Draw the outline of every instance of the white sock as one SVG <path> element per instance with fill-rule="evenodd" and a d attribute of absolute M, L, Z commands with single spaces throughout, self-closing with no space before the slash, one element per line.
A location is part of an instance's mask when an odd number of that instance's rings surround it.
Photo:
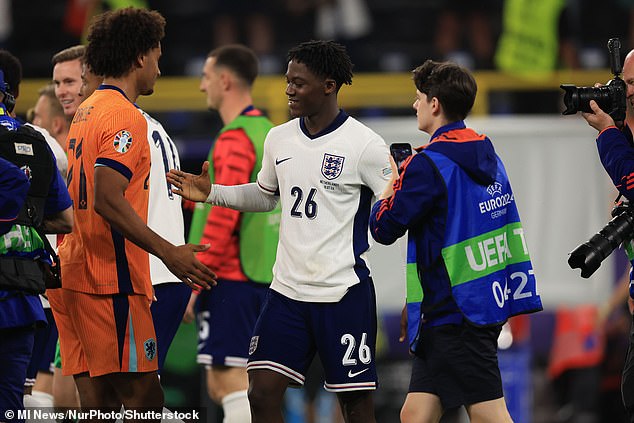
<path fill-rule="evenodd" d="M 29 395 L 24 395 L 24 407 L 42 407 L 53 408 L 53 395 L 40 391 L 34 391 Z"/>
<path fill-rule="evenodd" d="M 40 391 L 32 391 L 31 395 L 24 395 L 24 404 L 25 408 L 50 408 L 46 411 L 53 411 L 53 395 Z M 30 419 L 26 419 L 26 423 L 55 423 L 55 420 L 52 418 L 48 419 L 35 419 L 32 415 Z"/>
<path fill-rule="evenodd" d="M 250 408 L 246 389 L 243 391 L 237 391 L 227 395 L 222 398 L 222 404 L 224 415 L 223 423 L 251 423 Z"/>

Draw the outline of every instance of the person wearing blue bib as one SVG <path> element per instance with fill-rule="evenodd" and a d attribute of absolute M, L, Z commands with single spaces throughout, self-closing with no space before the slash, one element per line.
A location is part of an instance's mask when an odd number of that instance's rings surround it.
<path fill-rule="evenodd" d="M 418 129 L 431 135 L 431 140 L 403 162 L 378 202 L 374 204 L 370 217 L 370 232 L 378 243 L 391 244 L 408 232 L 407 267 L 407 300 L 406 309 L 408 340 L 414 359 L 409 390 L 401 412 L 401 421 L 405 423 L 438 422 L 446 410 L 464 406 L 472 421 L 512 422 L 504 400 L 497 358 L 497 339 L 502 326 L 510 316 L 542 310 L 527 246 L 512 190 L 503 163 L 497 155 L 489 138 L 465 126 L 464 120 L 474 104 L 477 87 L 473 76 L 465 69 L 453 63 L 428 60 L 412 72 L 417 91 L 413 107 L 417 113 Z"/>

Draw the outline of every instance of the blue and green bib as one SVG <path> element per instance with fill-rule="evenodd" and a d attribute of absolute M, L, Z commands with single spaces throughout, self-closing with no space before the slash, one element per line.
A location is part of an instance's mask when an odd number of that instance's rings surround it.
<path fill-rule="evenodd" d="M 511 316 L 542 310 L 541 298 L 537 292 L 535 278 L 522 226 L 507 175 L 501 160 L 497 157 L 497 173 L 495 182 L 488 186 L 479 185 L 457 164 L 441 153 L 427 150 L 420 154 L 426 154 L 436 166 L 446 185 L 448 206 L 444 242 L 442 249 L 442 262 L 448 277 L 453 297 L 465 318 L 474 325 L 481 326 L 495 325 L 505 321 Z M 407 264 L 407 292 L 408 334 L 410 345 L 414 346 L 421 319 L 421 304 L 424 294 L 424 288 L 420 279 L 416 261 L 416 242 L 411 236 L 408 241 Z"/>
<path fill-rule="evenodd" d="M 251 281 L 268 284 L 273 280 L 272 268 L 275 261 L 279 234 L 279 226 L 281 209 L 279 203 L 276 208 L 270 212 L 242 213 L 240 228 L 240 260 L 243 272 Z M 266 117 L 240 115 L 230 123 L 221 129 L 221 133 L 231 130 L 240 129 L 244 131 L 253 144 L 256 156 L 255 165 L 250 177 L 250 182 L 255 182 L 260 169 L 264 151 L 264 142 L 266 135 L 273 125 Z M 199 243 L 212 205 L 198 203 L 193 215 L 188 243 Z M 209 169 L 210 181 L 214 184 L 214 174 L 213 169 L 211 165 Z M 213 148 L 209 154 L 208 160 L 212 163 L 213 153 Z"/>

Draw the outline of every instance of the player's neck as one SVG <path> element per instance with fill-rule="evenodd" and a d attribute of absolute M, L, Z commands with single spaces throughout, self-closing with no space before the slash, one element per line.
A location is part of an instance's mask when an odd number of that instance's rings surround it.
<path fill-rule="evenodd" d="M 117 88 L 123 92 L 126 97 L 130 102 L 135 103 L 140 94 L 137 89 L 137 86 L 134 81 L 130 78 L 125 77 L 117 78 L 108 77 L 103 80 L 102 85 L 108 85 L 113 86 Z"/>
<path fill-rule="evenodd" d="M 58 143 L 64 150 L 65 152 L 66 150 L 66 141 L 68 134 L 68 129 L 66 129 L 58 134 L 55 138 Z"/>
<path fill-rule="evenodd" d="M 225 97 L 221 106 L 218 111 L 222 120 L 224 125 L 225 125 L 231 122 L 241 114 L 244 109 L 253 104 L 252 98 L 249 93 L 239 95 L 229 96 Z"/>
<path fill-rule="evenodd" d="M 318 113 L 308 116 L 303 117 L 305 126 L 309 133 L 312 135 L 316 134 L 322 131 L 332 124 L 335 119 L 338 115 L 340 110 L 337 103 L 335 103 L 334 106 L 330 105 L 321 109 Z"/>

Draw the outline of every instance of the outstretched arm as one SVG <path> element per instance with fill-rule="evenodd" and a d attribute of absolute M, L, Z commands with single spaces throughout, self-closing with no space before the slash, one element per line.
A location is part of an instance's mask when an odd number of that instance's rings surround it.
<path fill-rule="evenodd" d="M 173 192 L 189 200 L 200 202 L 205 202 L 215 205 L 245 212 L 263 212 L 273 210 L 276 206 L 279 199 L 277 195 L 266 194 L 258 187 L 257 183 L 253 183 L 231 186 L 224 186 L 215 184 L 211 185 L 208 174 L 209 163 L 206 160 L 203 164 L 201 174 L 195 175 L 175 169 L 171 169 L 167 175 L 167 179 L 174 187 Z"/>

